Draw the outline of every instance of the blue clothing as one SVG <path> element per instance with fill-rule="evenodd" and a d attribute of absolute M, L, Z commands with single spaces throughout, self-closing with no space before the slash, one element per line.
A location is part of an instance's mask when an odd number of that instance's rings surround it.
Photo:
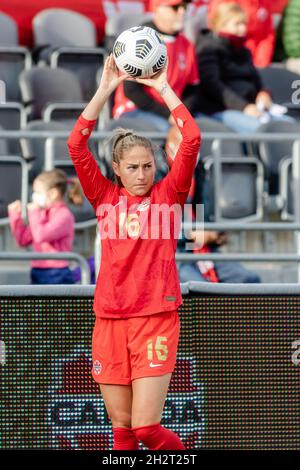
<path fill-rule="evenodd" d="M 65 267 L 66 268 L 31 268 L 31 283 L 34 284 L 74 284 L 74 280 L 71 272 L 69 268 Z"/>

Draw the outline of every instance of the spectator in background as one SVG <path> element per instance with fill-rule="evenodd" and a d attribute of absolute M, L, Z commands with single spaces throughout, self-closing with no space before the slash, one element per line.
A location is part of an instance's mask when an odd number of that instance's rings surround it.
<path fill-rule="evenodd" d="M 194 45 L 181 34 L 187 2 L 180 0 L 152 0 L 153 20 L 144 25 L 151 27 L 160 33 L 166 43 L 168 56 L 168 81 L 175 92 L 192 113 L 197 99 L 196 90 L 199 80 Z M 114 118 L 118 119 L 121 115 L 134 118 L 145 118 L 160 130 L 166 132 L 172 122 L 172 118 L 168 109 L 161 98 L 156 91 L 133 81 L 126 81 L 120 85 L 115 94 L 115 102 L 113 112 Z"/>
<path fill-rule="evenodd" d="M 243 8 L 247 15 L 248 19 L 248 26 L 247 37 L 244 45 L 251 51 L 254 64 L 257 67 L 267 67 L 272 61 L 275 44 L 275 34 L 272 17 L 272 0 L 238 0 L 237 3 Z M 212 28 L 212 21 L 215 15 L 215 11 L 219 4 L 226 2 L 231 3 L 230 0 L 212 0 L 209 4 L 208 17 L 208 26 Z"/>
<path fill-rule="evenodd" d="M 300 59 L 300 0 L 290 0 L 286 9 L 283 21 L 283 31 L 282 38 L 285 51 L 288 57 Z M 298 66 L 295 70 L 295 72 L 300 73 L 299 60 L 298 62 Z"/>
<path fill-rule="evenodd" d="M 225 261 L 221 261 L 213 262 L 209 260 L 207 261 L 200 261 L 189 263 L 181 263 L 179 267 L 179 277 L 181 282 L 196 281 L 203 282 L 226 283 L 260 283 L 261 281 L 257 274 L 247 269 L 237 262 Z M 178 251 L 185 251 L 185 243 L 193 241 L 195 245 L 194 253 L 218 253 L 220 247 L 224 245 L 229 241 L 226 232 L 221 232 L 201 230 L 190 231 L 189 240 L 180 240 L 178 244 Z M 167 157 L 167 162 L 171 167 L 182 138 L 177 126 L 172 126 L 168 133 L 165 146 Z M 195 180 L 193 182 L 187 200 L 187 204 L 192 204 L 194 197 Z M 193 211 L 186 207 L 185 214 L 185 222 L 189 217 L 192 222 L 195 219 Z"/>
<path fill-rule="evenodd" d="M 247 18 L 243 9 L 236 3 L 225 2 L 219 3 L 211 17 L 212 30 L 204 30 L 199 33 L 197 44 L 197 54 L 199 71 L 201 78 L 197 106 L 198 112 L 208 115 L 220 121 L 237 132 L 255 132 L 262 122 L 266 122 L 270 119 L 278 119 L 293 120 L 282 115 L 278 117 L 273 114 L 274 108 L 270 94 L 264 89 L 259 75 L 253 63 L 250 51 L 244 46 L 247 32 Z M 282 113 L 284 110 L 277 106 L 276 109 Z"/>
<path fill-rule="evenodd" d="M 21 202 L 18 200 L 8 205 L 8 211 L 11 230 L 19 246 L 23 247 L 32 245 L 34 251 L 42 253 L 57 253 L 61 252 L 72 251 L 74 235 L 74 217 L 69 209 L 63 199 L 67 189 L 68 180 L 65 174 L 62 170 L 55 169 L 51 171 L 46 171 L 37 176 L 33 183 L 33 188 L 32 201 L 27 205 L 28 213 L 28 226 L 23 223 L 21 212 Z M 68 266 L 68 262 L 64 260 L 36 260 L 31 262 L 31 280 L 32 284 L 73 284 L 74 282 L 71 272 Z M 81 205 L 83 201 L 83 196 L 80 184 L 76 177 L 71 182 L 71 186 L 68 192 L 69 200 L 76 205 Z"/>

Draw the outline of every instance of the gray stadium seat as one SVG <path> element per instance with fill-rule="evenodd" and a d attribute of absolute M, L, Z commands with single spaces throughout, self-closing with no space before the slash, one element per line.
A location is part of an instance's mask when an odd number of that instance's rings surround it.
<path fill-rule="evenodd" d="M 53 69 L 58 67 L 69 70 L 77 75 L 81 87 L 84 101 L 89 101 L 95 93 L 97 86 L 97 74 L 103 70 L 104 63 L 106 56 L 106 51 L 102 48 L 72 48 L 62 47 L 52 52 L 50 58 L 50 65 Z"/>
<path fill-rule="evenodd" d="M 77 75 L 83 92 L 83 99 L 86 101 L 90 100 L 96 89 L 96 76 L 99 69 L 102 69 L 106 55 L 105 50 L 97 47 L 97 37 L 95 25 L 90 19 L 83 15 L 66 9 L 54 8 L 43 10 L 36 15 L 33 20 L 33 27 L 35 47 L 40 49 L 40 58 L 48 62 L 53 69 L 59 67 L 69 70 Z"/>
<path fill-rule="evenodd" d="M 6 101 L 20 101 L 21 96 L 20 91 L 18 78 L 22 71 L 30 69 L 32 64 L 31 56 L 27 48 L 23 47 L 11 46 L 0 46 L 0 80 L 4 80 L 6 87 Z"/>
<path fill-rule="evenodd" d="M 279 166 L 280 180 L 280 194 L 282 203 L 281 216 L 283 220 L 294 220 L 294 184 L 292 172 L 292 162 L 293 164 L 292 158 L 286 158 L 281 161 Z"/>
<path fill-rule="evenodd" d="M 0 138 L 0 156 L 3 155 L 9 155 L 8 140 L 4 138 Z M 4 130 L 2 126 L 0 124 L 0 131 L 2 131 Z"/>
<path fill-rule="evenodd" d="M 25 159 L 31 161 L 29 173 L 29 180 L 32 184 L 33 179 L 42 171 L 46 169 L 50 169 L 50 167 L 47 168 L 45 164 L 45 158 L 46 152 L 45 145 L 47 139 L 43 137 L 35 139 L 25 138 L 21 140 L 22 154 Z M 69 122 L 59 122 L 53 121 L 46 123 L 41 120 L 36 120 L 28 123 L 26 129 L 34 131 L 43 131 L 47 130 L 60 131 L 70 131 L 73 125 L 73 121 Z M 56 140 L 54 147 L 54 158 L 57 159 L 63 159 L 61 158 L 69 159 L 66 139 L 62 140 Z"/>
<path fill-rule="evenodd" d="M 214 182 L 214 167 L 215 159 L 209 156 L 204 162 L 205 193 L 204 200 L 204 216 L 206 221 L 218 221 L 226 220 L 245 221 L 253 221 L 261 219 L 263 215 L 263 167 L 260 161 L 254 157 L 221 157 L 221 163 L 222 173 L 218 204 L 220 208 L 220 216 L 219 220 L 216 219 L 215 211 L 216 193 L 216 186 Z"/>
<path fill-rule="evenodd" d="M 35 15 L 32 22 L 33 28 L 34 42 L 35 46 L 49 46 L 53 48 L 57 48 L 66 46 L 89 47 L 96 47 L 97 43 L 95 26 L 91 20 L 85 16 L 71 10 L 60 8 L 51 8 L 49 9 L 44 9 Z"/>
<path fill-rule="evenodd" d="M 265 175 L 268 181 L 269 186 L 268 191 L 270 195 L 275 195 L 279 193 L 279 165 L 281 160 L 292 155 L 292 149 L 293 141 L 292 141 L 273 142 L 275 143 L 267 142 L 261 142 L 259 145 L 259 153 L 265 168 Z M 281 121 L 271 121 L 271 122 L 261 125 L 257 131 L 257 132 L 278 134 L 279 133 L 295 133 L 299 134 L 300 130 L 300 123 L 293 123 Z"/>
<path fill-rule="evenodd" d="M 295 80 L 300 80 L 300 75 L 284 68 L 285 67 L 274 65 L 274 64 L 267 67 L 257 69 L 260 75 L 263 83 L 264 88 L 271 92 L 273 101 L 276 103 L 288 105 L 291 101 L 293 92 L 293 88 L 292 85 Z"/>
<path fill-rule="evenodd" d="M 202 133 L 208 132 L 211 133 L 229 133 L 235 135 L 237 134 L 234 131 L 226 126 L 222 123 L 214 119 L 205 116 L 196 118 L 196 121 Z M 222 155 L 235 156 L 240 156 L 243 152 L 242 144 L 237 141 L 223 141 L 220 145 L 220 152 Z M 216 150 L 216 146 L 214 141 L 206 138 L 203 138 L 201 142 L 200 154 L 201 158 L 215 154 Z"/>
<path fill-rule="evenodd" d="M 153 15 L 150 13 L 137 13 L 133 14 L 132 12 L 121 12 L 113 15 L 108 18 L 105 25 L 105 46 L 108 51 L 111 52 L 113 48 L 114 43 L 118 35 L 125 30 L 135 26 L 141 25 L 151 20 Z"/>
<path fill-rule="evenodd" d="M 25 110 L 20 103 L 0 103 L 0 126 L 5 130 L 20 130 L 26 126 L 26 115 Z M 8 150 L 8 154 L 19 155 L 21 151 L 19 139 L 5 139 L 7 143 Z"/>
<path fill-rule="evenodd" d="M 0 226 L 7 225 L 8 221 L 7 205 L 12 202 L 18 199 L 21 200 L 24 210 L 27 201 L 28 189 L 27 170 L 27 166 L 23 159 L 20 157 L 8 155 L 9 156 L 0 156 Z"/>
<path fill-rule="evenodd" d="M 2 12 L 0 12 L 0 45 L 1 47 L 6 46 L 18 46 L 18 32 L 17 25 L 14 19 L 10 16 Z"/>
<path fill-rule="evenodd" d="M 23 102 L 25 106 L 30 120 L 41 118 L 43 111 L 48 104 L 53 103 L 68 103 L 84 105 L 82 93 L 80 85 L 76 75 L 69 71 L 62 69 L 53 69 L 49 67 L 33 67 L 32 69 L 21 73 L 20 78 L 20 85 Z"/>
<path fill-rule="evenodd" d="M 204 165 L 204 161 L 206 157 L 213 156 L 219 151 L 221 156 L 240 157 L 243 153 L 243 147 L 241 143 L 237 141 L 220 141 L 219 144 L 216 140 L 203 137 L 203 134 L 208 133 L 227 133 L 237 135 L 234 131 L 215 119 L 203 116 L 195 119 L 202 133 L 202 137 L 200 151 L 200 159 L 195 170 L 195 192 L 193 202 L 196 204 L 203 203 L 205 184 L 204 174 L 205 170 Z"/>
<path fill-rule="evenodd" d="M 195 44 L 197 39 L 197 36 L 201 29 L 206 29 L 207 27 L 207 8 L 198 8 L 196 14 L 188 16 L 186 15 L 184 22 L 184 28 L 183 32 L 186 37 L 192 42 Z"/>

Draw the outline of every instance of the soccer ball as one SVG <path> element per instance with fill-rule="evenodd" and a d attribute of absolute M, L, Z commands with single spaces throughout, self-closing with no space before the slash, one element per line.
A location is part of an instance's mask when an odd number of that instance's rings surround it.
<path fill-rule="evenodd" d="M 138 27 L 133 27 L 121 33 L 116 40 L 113 49 L 113 54 L 117 67 L 122 71 L 133 77 L 150 77 L 163 68 L 166 62 L 167 54 L 166 46 L 163 40 L 153 28 L 140 26 Z"/>

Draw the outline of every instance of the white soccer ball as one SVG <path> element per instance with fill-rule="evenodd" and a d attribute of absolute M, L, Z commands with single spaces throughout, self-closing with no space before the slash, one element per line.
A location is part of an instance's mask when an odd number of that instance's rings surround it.
<path fill-rule="evenodd" d="M 164 41 L 154 29 L 149 27 L 140 26 L 138 27 L 133 27 L 121 33 L 116 40 L 113 49 L 113 54 L 117 67 L 122 71 L 133 77 L 150 77 L 163 68 L 165 64 L 167 56 L 167 50 Z"/>

